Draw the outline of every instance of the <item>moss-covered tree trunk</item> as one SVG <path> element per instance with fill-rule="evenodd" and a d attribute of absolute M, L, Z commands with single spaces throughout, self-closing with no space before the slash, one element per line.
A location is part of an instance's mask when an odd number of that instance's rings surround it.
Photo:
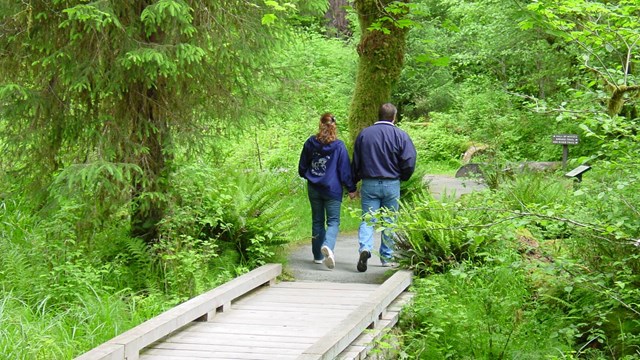
<path fill-rule="evenodd" d="M 349 128 L 352 141 L 360 131 L 377 120 L 377 113 L 380 105 L 390 100 L 392 89 L 400 75 L 403 64 L 407 27 L 399 28 L 396 23 L 403 14 L 391 14 L 384 8 L 389 4 L 396 1 L 384 0 L 356 0 L 354 3 L 362 33 L 357 49 L 359 58 L 355 89 L 349 112 Z M 386 30 L 369 30 L 374 23 L 379 23 Z M 384 17 L 394 19 L 394 21 L 381 21 Z"/>

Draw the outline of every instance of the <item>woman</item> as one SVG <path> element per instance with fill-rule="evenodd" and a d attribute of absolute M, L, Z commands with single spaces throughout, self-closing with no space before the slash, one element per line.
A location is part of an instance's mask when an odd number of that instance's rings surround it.
<path fill-rule="evenodd" d="M 344 142 L 338 139 L 335 117 L 330 113 L 326 113 L 321 116 L 318 133 L 308 138 L 303 147 L 300 157 L 298 170 L 300 176 L 307 180 L 308 195 L 312 212 L 312 250 L 315 264 L 323 263 L 330 269 L 335 268 L 335 261 L 334 250 L 340 222 L 340 211 L 344 186 L 349 192 L 349 196 L 352 200 L 356 194 L 356 186 L 353 181 L 348 153 Z"/>

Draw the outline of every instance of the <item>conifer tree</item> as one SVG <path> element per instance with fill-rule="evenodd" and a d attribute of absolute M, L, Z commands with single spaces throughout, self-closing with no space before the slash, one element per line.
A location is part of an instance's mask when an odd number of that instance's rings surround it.
<path fill-rule="evenodd" d="M 0 10 L 0 142 L 4 147 L 2 156 L 14 159 L 13 168 L 20 175 L 30 174 L 42 188 L 49 183 L 52 174 L 72 166 L 89 167 L 108 172 L 108 184 L 131 205 L 131 232 L 150 242 L 156 239 L 156 225 L 163 215 L 167 178 L 171 172 L 177 141 L 190 135 L 195 144 L 213 128 L 215 121 L 238 122 L 258 74 L 264 74 L 269 62 L 269 55 L 280 28 L 271 13 L 281 8 L 275 1 L 263 3 L 237 0 L 109 0 L 89 2 L 80 0 L 47 0 L 15 1 L 2 1 Z"/>

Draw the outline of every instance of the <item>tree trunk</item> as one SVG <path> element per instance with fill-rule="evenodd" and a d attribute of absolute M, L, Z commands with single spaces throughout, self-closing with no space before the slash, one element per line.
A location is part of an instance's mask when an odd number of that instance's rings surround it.
<path fill-rule="evenodd" d="M 150 244 L 158 239 L 158 224 L 164 215 L 166 204 L 165 198 L 167 179 L 170 172 L 171 156 L 171 139 L 166 112 L 161 110 L 162 98 L 158 89 L 152 88 L 147 90 L 135 91 L 131 95 L 134 99 L 134 105 L 138 109 L 133 113 L 134 132 L 132 138 L 132 143 L 140 148 L 135 151 L 131 162 L 135 163 L 143 169 L 144 177 L 134 177 L 132 200 L 131 229 L 132 236 L 141 238 Z"/>
<path fill-rule="evenodd" d="M 392 90 L 400 75 L 402 68 L 405 49 L 405 41 L 407 28 L 400 28 L 389 22 L 384 22 L 383 26 L 389 30 L 387 34 L 379 30 L 369 30 L 370 26 L 384 16 L 391 16 L 383 7 L 394 1 L 356 0 L 354 4 L 362 31 L 362 36 L 357 48 L 359 59 L 355 89 L 349 112 L 349 130 L 353 141 L 361 130 L 376 121 L 378 109 L 380 105 L 390 100 Z M 398 21 L 397 14 L 392 14 Z"/>
<path fill-rule="evenodd" d="M 348 5 L 348 0 L 329 0 L 329 8 L 325 14 L 325 17 L 329 22 L 326 27 L 330 30 L 334 30 L 328 35 L 340 37 L 347 37 L 351 36 L 351 31 L 349 27 L 349 23 L 347 19 L 347 13 L 346 8 Z"/>

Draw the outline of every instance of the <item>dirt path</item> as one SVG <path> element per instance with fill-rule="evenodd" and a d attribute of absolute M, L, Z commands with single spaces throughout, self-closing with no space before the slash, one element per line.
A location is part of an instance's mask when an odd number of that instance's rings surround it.
<path fill-rule="evenodd" d="M 358 259 L 358 242 L 357 232 L 339 233 L 335 249 L 336 265 L 332 271 L 321 264 L 314 264 L 310 244 L 303 244 L 291 249 L 288 258 L 288 262 L 285 266 L 285 271 L 289 272 L 297 281 L 322 281 L 352 283 L 364 283 L 381 284 L 392 272 L 390 268 L 382 267 L 380 261 L 375 252 L 380 246 L 380 237 L 377 233 L 373 254 L 368 263 L 368 270 L 363 273 L 357 271 L 356 266 Z M 453 195 L 457 197 L 470 192 L 485 189 L 485 185 L 472 180 L 465 180 L 451 176 L 437 175 L 428 175 L 424 179 L 434 197 L 438 199 L 446 195 Z"/>

